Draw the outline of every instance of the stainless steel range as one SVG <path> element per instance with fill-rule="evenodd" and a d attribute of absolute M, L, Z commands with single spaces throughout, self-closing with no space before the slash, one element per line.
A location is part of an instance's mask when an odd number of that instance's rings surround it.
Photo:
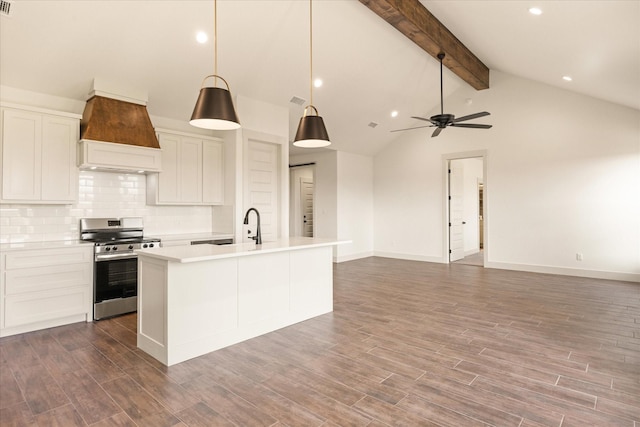
<path fill-rule="evenodd" d="M 162 246 L 160 239 L 144 237 L 142 217 L 128 217 L 126 218 L 86 218 L 80 220 L 80 240 L 94 243 L 94 319 L 97 320 L 121 314 L 137 311 L 137 258 L 136 249 Z"/>

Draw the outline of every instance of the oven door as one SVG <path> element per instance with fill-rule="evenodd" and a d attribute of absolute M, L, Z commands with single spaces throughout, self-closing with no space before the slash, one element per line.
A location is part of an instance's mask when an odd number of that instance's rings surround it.
<path fill-rule="evenodd" d="M 137 296 L 137 256 L 134 254 L 110 254 L 108 255 L 96 255 L 95 263 L 94 282 L 94 303 L 98 303 L 108 300 L 133 297 Z"/>

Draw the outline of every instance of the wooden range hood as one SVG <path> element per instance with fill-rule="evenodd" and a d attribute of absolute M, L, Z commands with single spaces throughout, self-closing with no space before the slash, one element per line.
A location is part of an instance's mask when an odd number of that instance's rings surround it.
<path fill-rule="evenodd" d="M 160 149 L 159 143 L 145 105 L 94 95 L 86 103 L 80 127 L 81 140 L 85 140 L 123 144 Z"/>

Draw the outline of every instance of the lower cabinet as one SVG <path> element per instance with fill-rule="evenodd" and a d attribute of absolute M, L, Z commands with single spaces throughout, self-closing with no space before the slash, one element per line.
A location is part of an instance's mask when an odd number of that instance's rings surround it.
<path fill-rule="evenodd" d="M 81 321 L 88 321 L 92 320 L 93 247 L 80 245 L 75 247 L 29 250 L 16 250 L 4 251 L 1 256 L 1 265 L 2 273 L 0 281 L 0 336 L 7 336 L 61 325 Z"/>

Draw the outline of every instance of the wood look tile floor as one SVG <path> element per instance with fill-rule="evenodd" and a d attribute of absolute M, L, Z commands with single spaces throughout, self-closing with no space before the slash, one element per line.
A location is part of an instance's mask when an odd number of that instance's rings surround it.
<path fill-rule="evenodd" d="M 93 323 L 82 323 L 0 339 L 0 425 L 5 426 L 399 426 L 617 426 L 640 427 L 640 284 L 488 269 L 473 266 L 435 264 L 372 257 L 335 265 L 335 312 L 166 368 L 136 348 L 136 314 Z"/>

